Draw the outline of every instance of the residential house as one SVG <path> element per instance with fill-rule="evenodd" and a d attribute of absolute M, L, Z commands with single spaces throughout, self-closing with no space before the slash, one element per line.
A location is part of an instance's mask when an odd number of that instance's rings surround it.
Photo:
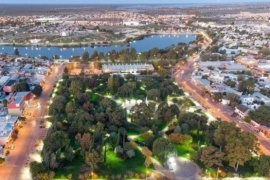
<path fill-rule="evenodd" d="M 241 96 L 240 101 L 241 99 L 241 104 L 248 105 L 253 103 L 255 99 L 254 96 L 253 96 L 249 94 L 250 95 L 247 95 Z"/>
<path fill-rule="evenodd" d="M 18 120 L 18 116 L 12 116 L 8 115 L 6 116 L 0 116 L 0 146 L 4 146 L 10 139 L 15 126 Z"/>
<path fill-rule="evenodd" d="M 8 110 L 8 114 L 13 115 L 19 116 L 22 115 L 23 112 L 25 107 L 29 102 L 29 101 L 33 96 L 34 95 L 30 92 L 26 92 L 28 91 L 24 92 L 18 92 L 13 94 L 9 100 L 7 106 Z"/>
<path fill-rule="evenodd" d="M 239 106 L 238 104 L 235 108 L 235 114 L 236 112 L 238 116 L 242 118 L 243 118 L 248 114 L 249 110 L 250 109 L 246 106 L 241 104 Z"/>
<path fill-rule="evenodd" d="M 13 87 L 17 81 L 18 80 L 9 79 L 11 80 L 8 80 L 6 84 L 5 83 L 3 90 L 5 91 L 3 92 L 9 93 L 13 92 Z"/>
<path fill-rule="evenodd" d="M 255 92 L 253 95 L 256 101 L 261 102 L 262 102 L 266 105 L 270 105 L 270 98 L 264 95 L 259 92 Z"/>

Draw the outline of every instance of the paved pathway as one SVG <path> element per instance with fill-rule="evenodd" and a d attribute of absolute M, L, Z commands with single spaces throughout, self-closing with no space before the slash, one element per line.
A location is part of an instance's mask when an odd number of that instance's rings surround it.
<path fill-rule="evenodd" d="M 172 171 L 175 173 L 176 179 L 177 180 L 194 180 L 199 179 L 199 174 L 201 171 L 198 165 L 195 163 L 185 158 L 179 157 L 177 157 L 176 160 L 176 169 Z"/>

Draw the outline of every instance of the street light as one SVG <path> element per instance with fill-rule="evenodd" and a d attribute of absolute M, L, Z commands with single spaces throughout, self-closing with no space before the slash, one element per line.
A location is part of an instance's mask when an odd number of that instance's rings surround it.
<path fill-rule="evenodd" d="M 217 173 L 217 180 L 220 172 L 221 172 L 218 166 Z"/>
<path fill-rule="evenodd" d="M 92 170 L 91 175 L 91 179 L 93 179 L 94 172 Z"/>

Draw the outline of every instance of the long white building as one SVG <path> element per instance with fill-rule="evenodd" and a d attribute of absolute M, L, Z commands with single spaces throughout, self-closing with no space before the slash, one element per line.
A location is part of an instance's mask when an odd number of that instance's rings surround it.
<path fill-rule="evenodd" d="M 128 64 L 120 64 L 114 63 L 116 64 L 104 64 L 102 67 L 103 72 L 108 73 L 134 73 L 142 71 L 153 71 L 154 69 L 153 65 L 151 64 L 142 63 Z"/>

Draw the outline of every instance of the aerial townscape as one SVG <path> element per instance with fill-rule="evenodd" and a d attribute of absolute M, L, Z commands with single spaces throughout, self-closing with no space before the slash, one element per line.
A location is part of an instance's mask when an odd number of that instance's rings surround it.
<path fill-rule="evenodd" d="M 70 1 L 62 1 L 0 0 L 0 180 L 86 180 L 90 179 L 111 180 L 189 180 L 240 179 L 259 180 L 270 179 L 270 2 L 261 2 L 257 0 L 244 0 L 237 2 L 230 0 L 198 0 L 190 1 L 160 0 L 146 2 L 141 0 L 134 2 L 101 0 L 95 4 L 86 0 Z"/>

